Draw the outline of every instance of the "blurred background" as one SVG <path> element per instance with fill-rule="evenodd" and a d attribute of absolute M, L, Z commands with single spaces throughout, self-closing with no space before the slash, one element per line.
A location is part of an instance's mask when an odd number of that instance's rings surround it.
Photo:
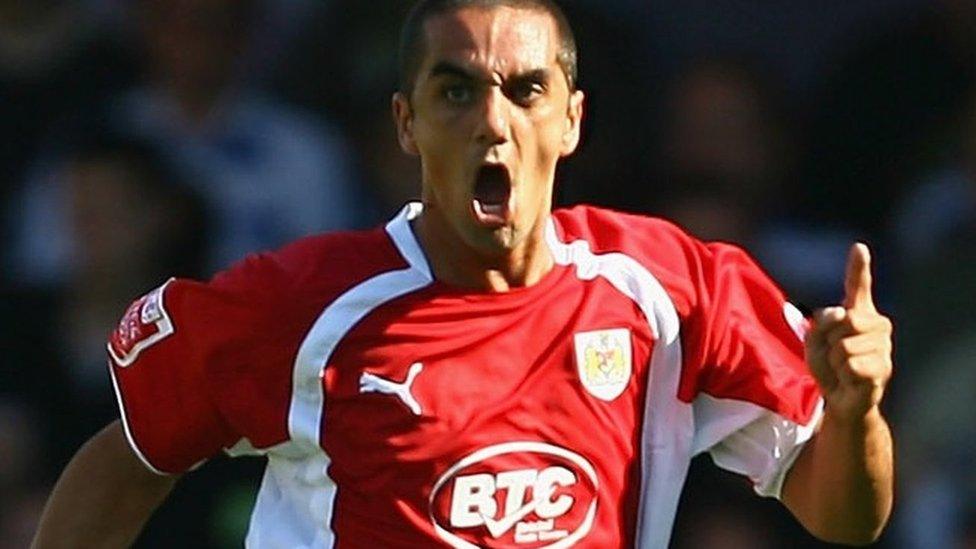
<path fill-rule="evenodd" d="M 171 275 L 205 278 L 249 251 L 271 248 L 306 233 L 379 224 L 419 192 L 417 162 L 399 152 L 389 114 L 398 26 L 411 2 L 379 0 L 0 0 L 0 381 L 0 548 L 26 547 L 56 475 L 81 443 L 117 415 L 105 364 L 104 341 L 129 302 Z M 812 309 L 840 300 L 846 248 L 856 238 L 875 249 L 877 300 L 897 325 L 897 372 L 885 405 L 895 428 L 900 473 L 895 519 L 878 548 L 976 548 L 976 171 L 976 0 L 576 0 L 563 2 L 577 30 L 581 53 L 581 85 L 589 95 L 583 146 L 558 175 L 558 203 L 585 202 L 669 217 L 703 238 L 742 242 L 797 301 Z M 702 456 L 696 462 L 683 499 L 673 545 L 679 548 L 819 547 L 777 503 L 753 496 L 746 480 L 719 471 Z M 240 547 L 262 467 L 258 460 L 216 459 L 182 482 L 139 540 L 139 547 Z"/>

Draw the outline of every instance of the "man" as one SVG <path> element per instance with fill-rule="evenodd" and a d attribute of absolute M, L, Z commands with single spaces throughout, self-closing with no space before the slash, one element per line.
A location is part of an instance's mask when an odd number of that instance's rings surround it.
<path fill-rule="evenodd" d="M 892 472 L 891 436 L 878 408 L 890 371 L 890 324 L 872 305 L 867 249 L 852 247 L 845 304 L 821 311 L 802 345 L 805 320 L 743 252 L 726 245 L 700 243 L 665 222 L 585 207 L 549 213 L 556 163 L 577 148 L 584 96 L 575 86 L 575 47 L 565 18 L 548 0 L 430 0 L 420 2 L 404 25 L 402 86 L 392 101 L 400 144 L 422 160 L 423 204 L 411 204 L 382 230 L 308 238 L 276 253 L 251 258 L 205 284 L 174 279 L 133 304 L 109 343 L 124 425 L 111 425 L 81 449 L 58 483 L 41 524 L 36 546 L 128 544 L 175 481 L 176 476 L 225 449 L 232 454 L 261 454 L 269 460 L 247 539 L 251 547 L 568 547 L 666 547 L 688 461 L 696 452 L 709 451 L 720 466 L 751 476 L 759 493 L 780 497 L 806 527 L 823 539 L 860 544 L 875 539 L 890 513 Z"/>

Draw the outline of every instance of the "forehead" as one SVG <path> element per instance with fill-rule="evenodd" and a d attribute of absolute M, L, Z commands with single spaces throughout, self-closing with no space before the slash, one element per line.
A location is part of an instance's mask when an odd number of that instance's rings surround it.
<path fill-rule="evenodd" d="M 458 62 L 500 73 L 546 67 L 556 63 L 559 38 L 555 22 L 549 14 L 541 10 L 499 6 L 495 7 L 470 7 L 452 11 L 432 17 L 425 24 L 425 41 L 426 57 L 424 65 L 428 66 L 443 60 Z"/>

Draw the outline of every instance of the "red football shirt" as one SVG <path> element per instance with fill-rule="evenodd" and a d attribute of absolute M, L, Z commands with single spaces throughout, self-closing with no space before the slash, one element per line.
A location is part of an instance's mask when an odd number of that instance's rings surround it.
<path fill-rule="evenodd" d="M 690 458 L 706 450 L 721 467 L 749 476 L 760 494 L 777 496 L 786 471 L 811 433 L 823 404 L 802 357 L 803 318 L 745 253 L 730 245 L 701 243 L 664 221 L 583 207 L 553 212 L 546 234 L 557 265 L 536 285 L 503 293 L 483 293 L 452 287 L 435 280 L 408 222 L 423 212 L 413 203 L 383 229 L 310 237 L 272 254 L 254 256 L 205 283 L 174 279 L 132 304 L 110 342 L 111 368 L 130 444 L 151 469 L 168 474 L 184 471 L 220 452 L 267 455 L 268 463 L 247 536 L 248 547 L 666 547 Z"/>

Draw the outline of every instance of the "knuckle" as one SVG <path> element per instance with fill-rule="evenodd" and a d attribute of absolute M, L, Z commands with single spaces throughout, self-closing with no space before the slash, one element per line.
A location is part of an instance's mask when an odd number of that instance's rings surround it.
<path fill-rule="evenodd" d="M 894 325 L 892 321 L 889 317 L 885 316 L 881 316 L 882 321 L 881 324 L 884 331 L 889 334 L 889 335 L 893 333 L 894 329 Z"/>
<path fill-rule="evenodd" d="M 839 341 L 839 346 L 845 354 L 851 355 L 856 353 L 858 348 L 857 342 L 851 338 L 844 338 Z"/>
<path fill-rule="evenodd" d="M 891 334 L 893 329 L 893 324 L 889 318 L 876 312 L 851 311 L 846 320 L 847 325 L 852 332 L 857 333 L 878 333 Z"/>
<path fill-rule="evenodd" d="M 858 356 L 847 361 L 847 366 L 852 378 L 862 381 L 870 380 L 874 377 L 870 373 L 870 365 L 866 363 Z"/>
<path fill-rule="evenodd" d="M 869 315 L 859 311 L 854 311 L 848 317 L 849 327 L 854 331 L 859 333 L 865 331 L 868 326 L 870 326 L 870 320 Z"/>

